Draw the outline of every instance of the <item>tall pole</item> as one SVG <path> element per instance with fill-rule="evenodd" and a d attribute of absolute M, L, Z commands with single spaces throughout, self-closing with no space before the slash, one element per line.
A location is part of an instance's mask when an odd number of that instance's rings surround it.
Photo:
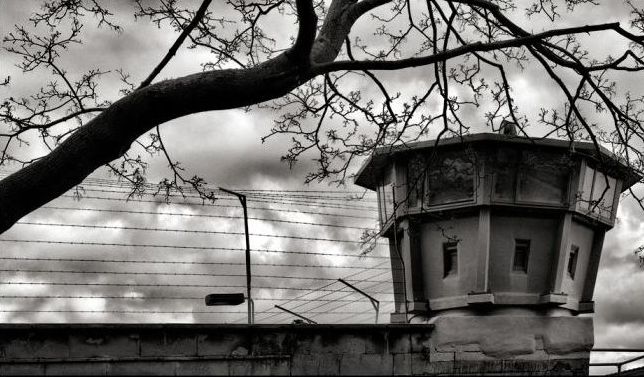
<path fill-rule="evenodd" d="M 248 225 L 248 220 L 246 200 L 246 196 L 242 194 L 229 190 L 219 187 L 221 191 L 237 196 L 241 204 L 243 209 L 244 219 L 245 239 L 246 243 L 246 253 L 245 257 L 246 261 L 246 278 L 247 288 L 248 310 L 248 324 L 254 324 L 254 303 L 252 299 L 251 292 L 251 268 L 250 247 Z"/>

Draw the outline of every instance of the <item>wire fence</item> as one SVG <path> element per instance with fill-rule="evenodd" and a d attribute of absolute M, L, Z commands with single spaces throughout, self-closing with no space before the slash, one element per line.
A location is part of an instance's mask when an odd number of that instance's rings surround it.
<path fill-rule="evenodd" d="M 191 322 L 244 323 L 247 319 L 246 306 L 206 307 L 203 299 L 207 294 L 246 292 L 245 247 L 242 209 L 236 197 L 214 189 L 215 201 L 203 201 L 190 187 L 167 197 L 150 184 L 135 192 L 127 185 L 115 180 L 87 179 L 81 185 L 24 218 L 0 237 L 0 317 L 5 322 L 153 322 L 160 321 Z M 381 316 L 393 311 L 392 273 L 387 243 L 367 236 L 377 230 L 377 202 L 374 194 L 360 191 L 318 190 L 241 190 L 235 190 L 247 196 L 252 276 L 252 293 L 257 323 L 289 323 L 297 317 L 280 309 L 276 305 L 321 323 L 373 323 L 375 314 L 372 305 L 365 297 L 338 281 L 340 277 L 379 301 Z"/>

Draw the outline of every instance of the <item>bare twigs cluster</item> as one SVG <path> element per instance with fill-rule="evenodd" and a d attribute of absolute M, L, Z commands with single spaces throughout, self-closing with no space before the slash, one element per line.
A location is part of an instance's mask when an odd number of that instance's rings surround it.
<path fill-rule="evenodd" d="M 52 78 L 30 96 L 18 98 L 11 96 L 0 105 L 0 124 L 5 126 L 0 131 L 2 142 L 0 153 L 0 165 L 12 161 L 27 165 L 39 157 L 32 157 L 26 160 L 9 152 L 13 144 L 28 145 L 29 141 L 22 136 L 29 131 L 37 132 L 44 146 L 49 150 L 55 148 L 63 138 L 70 134 L 79 126 L 86 115 L 102 111 L 110 103 L 100 100 L 97 91 L 98 79 L 108 72 L 93 68 L 81 75 L 68 73 L 59 61 L 63 51 L 73 45 L 81 42 L 79 37 L 82 27 L 78 18 L 74 17 L 70 20 L 64 19 L 69 25 L 69 32 L 65 34 L 57 30 L 45 35 L 39 35 L 22 26 L 17 26 L 15 30 L 3 38 L 7 51 L 20 57 L 19 67 L 26 73 L 42 69 L 50 71 Z M 35 14 L 32 19 L 35 25 L 45 23 L 52 28 L 63 21 L 64 17 L 60 9 L 52 5 L 42 13 Z M 3 85 L 8 86 L 11 78 L 7 76 Z M 55 127 L 63 124 L 69 127 L 60 129 Z"/>

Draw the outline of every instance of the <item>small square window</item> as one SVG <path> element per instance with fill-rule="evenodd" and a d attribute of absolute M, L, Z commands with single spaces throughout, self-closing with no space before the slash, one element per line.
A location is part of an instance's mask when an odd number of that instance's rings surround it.
<path fill-rule="evenodd" d="M 579 251 L 579 247 L 574 245 L 572 245 L 569 257 L 568 265 L 567 269 L 568 273 L 572 280 L 575 276 L 577 262 Z"/>
<path fill-rule="evenodd" d="M 512 270 L 527 273 L 528 269 L 528 265 L 530 249 L 530 240 L 522 239 L 515 239 L 515 250 Z"/>
<path fill-rule="evenodd" d="M 450 275 L 456 275 L 458 272 L 458 263 L 457 242 L 448 242 L 443 244 L 443 255 L 444 269 L 444 273 L 443 277 L 446 277 Z"/>

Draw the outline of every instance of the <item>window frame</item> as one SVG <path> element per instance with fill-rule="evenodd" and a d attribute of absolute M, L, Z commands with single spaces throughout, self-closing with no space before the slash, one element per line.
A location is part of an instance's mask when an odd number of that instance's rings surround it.
<path fill-rule="evenodd" d="M 580 175 L 577 191 L 577 195 L 575 209 L 587 215 L 594 216 L 605 219 L 611 219 L 615 212 L 615 199 L 617 194 L 618 178 L 598 169 L 591 164 L 582 164 L 579 171 L 584 173 Z M 608 187 L 604 196 L 598 203 L 593 203 L 600 198 L 595 198 L 598 178 L 604 183 L 606 179 L 609 181 L 609 186 L 612 182 L 612 187 Z M 586 185 L 588 181 L 590 188 L 588 193 L 584 189 Z M 604 190 L 602 187 L 602 194 Z"/>
<path fill-rule="evenodd" d="M 377 180 L 377 195 L 379 211 L 379 219 L 382 227 L 393 217 L 393 211 L 395 207 L 395 203 L 393 203 L 394 194 L 393 191 L 395 186 L 394 184 L 395 180 L 394 176 L 393 167 L 390 166 L 386 172 Z M 391 199 L 391 204 L 389 201 Z"/>
<path fill-rule="evenodd" d="M 514 250 L 512 264 L 512 272 L 517 273 L 528 274 L 530 256 L 531 246 L 531 240 L 527 239 L 517 238 L 514 244 Z M 524 254 L 522 264 L 518 266 L 517 261 L 520 259 L 516 257 L 520 253 Z"/>
<path fill-rule="evenodd" d="M 407 185 L 411 184 L 412 179 L 416 184 L 413 203 L 408 201 L 409 208 L 420 211 L 431 210 L 439 210 L 443 208 L 448 208 L 470 203 L 476 203 L 478 199 L 478 190 L 480 190 L 477 184 L 479 177 L 480 163 L 477 163 L 476 154 L 472 155 L 468 154 L 464 156 L 456 151 L 452 150 L 445 150 L 440 156 L 432 158 L 420 155 L 412 157 L 408 160 L 406 165 L 407 169 L 406 175 Z M 458 159 L 465 163 L 470 164 L 471 173 L 469 177 L 472 192 L 466 197 L 454 198 L 438 202 L 434 202 L 430 197 L 434 193 L 431 189 L 433 183 L 431 171 L 440 170 L 445 168 L 445 161 L 448 159 Z M 422 165 L 422 169 L 415 171 L 419 176 L 413 174 L 414 170 L 409 167 L 411 163 L 418 165 Z M 447 190 L 442 189 L 435 192 L 442 192 Z"/>
<path fill-rule="evenodd" d="M 579 257 L 579 253 L 580 249 L 577 245 L 572 244 L 570 250 L 566 269 L 567 269 L 568 276 L 573 280 L 574 280 L 576 273 L 577 266 Z"/>
<path fill-rule="evenodd" d="M 494 203 L 498 203 L 520 205 L 534 205 L 542 207 L 565 207 L 569 205 L 569 191 L 572 183 L 569 176 L 562 175 L 561 197 L 559 201 L 538 199 L 527 197 L 521 192 L 522 180 L 530 173 L 524 170 L 526 162 L 530 158 L 526 157 L 526 153 L 535 153 L 544 156 L 544 159 L 550 159 L 555 165 L 559 160 L 557 153 L 528 150 L 524 150 L 516 148 L 510 148 L 503 152 L 507 154 L 506 158 L 510 158 L 514 157 L 515 161 L 506 163 L 512 173 L 507 175 L 511 189 L 507 192 L 507 196 L 503 197 L 501 192 L 496 191 L 499 183 L 499 171 L 493 167 L 491 177 L 490 201 Z M 494 165 L 498 163 L 498 154 L 492 159 L 488 159 L 486 163 Z M 534 169 L 534 166 L 529 167 Z"/>
<path fill-rule="evenodd" d="M 449 241 L 442 244 L 443 248 L 442 252 L 443 256 L 443 279 L 447 278 L 451 276 L 458 276 L 458 270 L 459 266 L 458 259 L 458 242 L 454 241 Z"/>

